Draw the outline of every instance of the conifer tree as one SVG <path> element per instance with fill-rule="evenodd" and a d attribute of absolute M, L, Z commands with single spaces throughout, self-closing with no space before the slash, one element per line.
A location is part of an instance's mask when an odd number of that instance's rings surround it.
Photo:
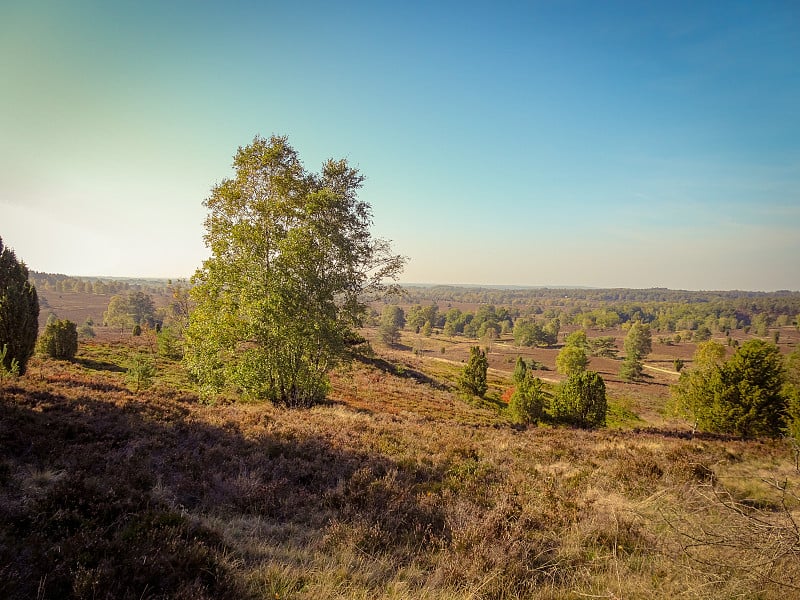
<path fill-rule="evenodd" d="M 27 362 L 34 352 L 38 330 L 39 303 L 36 289 L 28 279 L 29 272 L 24 263 L 17 261 L 15 254 L 10 248 L 5 248 L 0 237 L 0 348 L 6 348 L 2 366 L 11 371 L 12 362 L 17 363 L 20 375 L 25 373 Z"/>

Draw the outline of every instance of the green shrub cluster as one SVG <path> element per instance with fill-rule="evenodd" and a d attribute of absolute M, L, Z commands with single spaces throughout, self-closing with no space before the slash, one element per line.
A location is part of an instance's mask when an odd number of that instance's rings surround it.
<path fill-rule="evenodd" d="M 51 319 L 47 324 L 45 330 L 41 336 L 38 343 L 38 348 L 41 353 L 56 359 L 72 360 L 77 352 L 78 346 L 78 333 L 76 323 L 65 319 Z"/>

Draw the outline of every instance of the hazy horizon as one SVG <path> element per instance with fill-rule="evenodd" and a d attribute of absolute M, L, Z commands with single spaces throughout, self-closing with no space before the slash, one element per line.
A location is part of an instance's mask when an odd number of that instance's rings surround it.
<path fill-rule="evenodd" d="M 70 3 L 10 0 L 0 10 L 0 75 L 7 84 L 0 99 L 0 237 L 34 270 L 139 277 L 189 277 L 205 258 L 202 202 L 215 184 L 232 175 L 232 155 L 256 135 L 286 134 L 308 170 L 317 172 L 326 158 L 346 158 L 368 178 L 359 196 L 373 206 L 375 236 L 392 240 L 394 251 L 410 258 L 402 281 L 542 286 L 553 281 L 574 282 L 570 287 L 709 290 L 800 290 L 800 8 L 793 2 L 632 4 L 627 2 L 538 2 L 499 6 L 471 2 L 385 5 L 364 2 L 275 5 L 140 2 L 132 5 L 85 0 Z"/>

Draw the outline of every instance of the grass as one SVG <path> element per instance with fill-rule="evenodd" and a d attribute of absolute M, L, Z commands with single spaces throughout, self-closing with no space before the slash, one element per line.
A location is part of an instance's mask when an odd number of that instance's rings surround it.
<path fill-rule="evenodd" d="M 179 362 L 158 360 L 155 386 L 136 394 L 127 386 L 124 369 L 128 355 L 145 347 L 147 341 L 105 339 L 101 336 L 83 345 L 75 362 L 36 359 L 25 377 L 6 384 L 0 392 L 0 598 L 332 598 L 437 599 L 749 597 L 786 598 L 800 587 L 800 542 L 792 536 L 799 481 L 788 446 L 780 442 L 682 436 L 672 429 L 644 428 L 635 411 L 642 398 L 611 395 L 610 428 L 591 431 L 549 426 L 514 428 L 493 402 L 467 404 L 452 389 L 458 366 L 445 362 L 386 353 L 333 373 L 330 402 L 307 410 L 289 410 L 253 403 L 202 404 L 191 389 Z M 503 388 L 505 374 L 492 372 L 493 393 Z"/>

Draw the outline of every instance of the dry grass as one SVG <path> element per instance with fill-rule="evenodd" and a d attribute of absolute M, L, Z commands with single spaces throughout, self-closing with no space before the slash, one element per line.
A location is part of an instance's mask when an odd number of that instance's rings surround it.
<path fill-rule="evenodd" d="M 589 431 L 548 427 L 512 428 L 495 403 L 471 406 L 452 391 L 452 364 L 387 353 L 333 374 L 331 403 L 300 412 L 244 403 L 203 404 L 180 382 L 186 380 L 178 363 L 160 362 L 157 386 L 137 395 L 126 387 L 124 367 L 129 342 L 101 339 L 83 347 L 75 363 L 36 360 L 26 377 L 5 386 L 0 395 L 0 596 L 10 598 L 343 598 L 428 599 L 786 597 L 800 576 L 799 545 L 793 534 L 794 494 L 800 482 L 788 450 L 777 441 L 748 442 L 726 439 L 687 439 L 673 429 L 637 431 L 623 428 Z M 628 399 L 619 405 L 634 413 L 637 401 Z M 498 370 L 494 384 L 499 389 L 506 376 Z"/>

